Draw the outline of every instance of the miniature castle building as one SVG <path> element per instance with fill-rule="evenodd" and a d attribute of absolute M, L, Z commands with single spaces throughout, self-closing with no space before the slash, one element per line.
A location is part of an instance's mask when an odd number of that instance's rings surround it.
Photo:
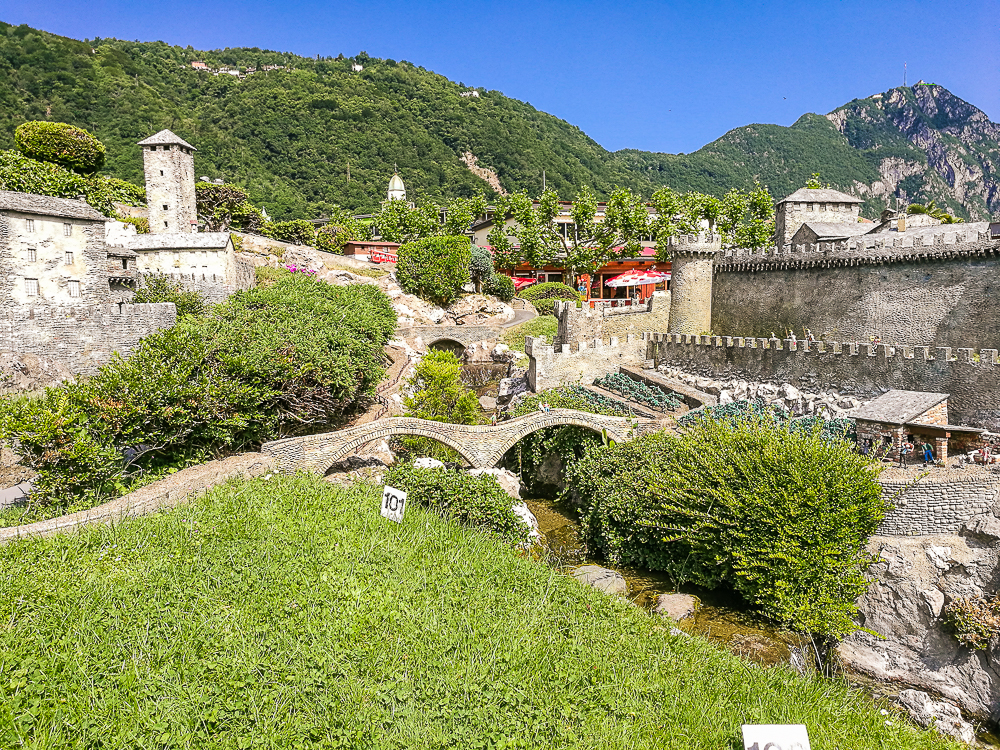
<path fill-rule="evenodd" d="M 867 404 L 852 411 L 849 415 L 856 420 L 858 443 L 866 448 L 866 452 L 873 455 L 885 453 L 887 458 L 898 461 L 901 446 L 909 437 L 918 442 L 933 441 L 935 459 L 943 461 L 947 460 L 950 438 L 960 438 L 966 442 L 979 436 L 983 430 L 966 426 L 948 424 L 948 402 L 949 394 L 917 391 L 891 390 Z M 920 459 L 923 452 L 914 451 L 910 456 L 911 460 Z"/>
<path fill-rule="evenodd" d="M 174 233 L 187 233 L 197 231 L 197 219 L 193 155 L 195 148 L 168 130 L 163 130 L 137 144 L 142 147 L 148 208 L 150 232 L 155 234 Z"/>
<path fill-rule="evenodd" d="M 864 235 L 874 231 L 875 225 L 871 223 L 860 223 L 856 221 L 848 223 L 835 223 L 807 221 L 801 225 L 791 238 L 792 245 L 813 244 L 820 242 L 829 242 L 843 240 Z"/>
<path fill-rule="evenodd" d="M 107 270 L 108 256 L 105 245 L 105 217 L 83 201 L 24 193 L 0 191 L 0 309 L 29 305 L 67 305 L 87 303 L 98 304 L 111 301 Z"/>
<path fill-rule="evenodd" d="M 830 224 L 843 224 L 856 223 L 860 213 L 860 207 L 863 201 L 856 197 L 828 188 L 801 188 L 777 203 L 775 215 L 775 244 L 779 247 L 792 243 L 794 236 L 801 226 L 808 221 Z"/>
<path fill-rule="evenodd" d="M 668 246 L 671 256 L 671 301 L 669 329 L 671 333 L 698 335 L 710 332 L 711 326 L 714 262 L 715 256 L 722 251 L 721 234 L 703 233 L 696 235 L 683 235 L 669 238 Z"/>
<path fill-rule="evenodd" d="M 389 182 L 387 196 L 388 200 L 406 200 L 406 192 L 404 184 L 398 173 L 394 173 Z"/>

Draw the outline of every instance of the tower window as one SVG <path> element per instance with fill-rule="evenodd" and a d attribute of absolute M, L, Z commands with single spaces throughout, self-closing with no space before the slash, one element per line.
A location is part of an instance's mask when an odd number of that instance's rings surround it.
<path fill-rule="evenodd" d="M 164 175 L 164 171 L 162 170 L 160 170 L 160 175 L 162 176 Z"/>
<path fill-rule="evenodd" d="M 168 210 L 168 205 L 166 204 L 163 205 L 163 210 Z"/>
<path fill-rule="evenodd" d="M 80 298 L 80 282 L 76 280 L 72 280 L 68 282 L 69 296 L 73 298 Z"/>
<path fill-rule="evenodd" d="M 38 279 L 31 279 L 25 278 L 25 292 L 27 296 L 38 296 L 39 292 Z"/>
<path fill-rule="evenodd" d="M 64 261 L 66 265 L 72 265 L 74 261 L 74 256 L 72 251 L 66 251 L 64 257 Z"/>
<path fill-rule="evenodd" d="M 168 222 L 164 221 L 164 227 L 167 228 L 168 226 Z"/>
<path fill-rule="evenodd" d="M 26 219 L 26 232 L 31 233 L 35 232 L 34 220 L 30 219 Z"/>
<path fill-rule="evenodd" d="M 64 236 L 72 236 L 73 225 L 70 223 L 63 223 Z"/>
<path fill-rule="evenodd" d="M 122 270 L 123 269 L 127 270 L 128 266 L 128 262 L 127 258 L 122 258 L 121 262 L 122 266 Z"/>
<path fill-rule="evenodd" d="M 29 248 L 27 251 L 28 258 L 28 262 L 33 262 L 37 261 L 37 251 L 33 248 Z"/>

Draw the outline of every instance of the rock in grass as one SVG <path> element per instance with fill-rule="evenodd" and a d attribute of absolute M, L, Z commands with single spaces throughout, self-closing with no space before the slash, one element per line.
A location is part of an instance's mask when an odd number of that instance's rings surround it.
<path fill-rule="evenodd" d="M 695 596 L 683 594 L 661 594 L 657 599 L 653 612 L 676 621 L 693 616 L 700 606 L 700 600 Z"/>
<path fill-rule="evenodd" d="M 960 710 L 954 705 L 941 701 L 936 701 L 925 692 L 909 689 L 900 692 L 899 700 L 914 721 L 924 727 L 933 726 L 940 733 L 970 744 L 975 741 L 975 730 L 971 724 L 963 720 Z"/>
<path fill-rule="evenodd" d="M 595 565 L 585 565 L 575 569 L 571 574 L 574 578 L 584 584 L 595 588 L 605 593 L 627 595 L 627 584 L 625 580 L 618 572 Z"/>
<path fill-rule="evenodd" d="M 442 462 L 436 459 L 428 457 L 422 457 L 416 459 L 413 463 L 414 467 L 419 468 L 445 468 L 445 464 Z"/>

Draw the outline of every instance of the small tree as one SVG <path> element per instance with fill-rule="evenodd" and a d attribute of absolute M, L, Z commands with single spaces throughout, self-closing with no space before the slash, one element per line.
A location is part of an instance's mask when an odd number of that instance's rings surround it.
<path fill-rule="evenodd" d="M 413 376 L 407 381 L 413 394 L 404 398 L 408 416 L 453 424 L 476 424 L 480 406 L 476 394 L 464 386 L 461 380 L 461 363 L 452 351 L 432 350 L 419 361 L 414 370 Z"/>
<path fill-rule="evenodd" d="M 252 205 L 245 190 L 232 185 L 218 185 L 199 181 L 196 185 L 196 208 L 199 218 L 204 224 L 207 231 L 224 231 L 230 229 L 242 229 L 253 232 L 260 232 L 267 222 L 261 211 Z"/>
<path fill-rule="evenodd" d="M 15 131 L 15 145 L 24 156 L 35 160 L 54 163 L 86 175 L 95 173 L 104 165 L 106 153 L 104 145 L 94 136 L 86 130 L 64 123 L 41 121 L 32 121 L 21 124 Z"/>
<path fill-rule="evenodd" d="M 175 304 L 178 317 L 190 315 L 201 315 L 205 313 L 206 307 L 204 298 L 199 292 L 185 289 L 180 282 L 174 281 L 163 275 L 143 276 L 143 284 L 135 293 L 132 303 L 161 303 L 170 302 Z"/>
<path fill-rule="evenodd" d="M 477 293 L 482 293 L 484 286 L 488 286 L 495 274 L 492 254 L 485 248 L 472 245 L 469 269 L 472 282 L 475 286 Z"/>
<path fill-rule="evenodd" d="M 469 267 L 471 256 L 471 244 L 466 237 L 430 237 L 401 245 L 399 250 L 396 274 L 398 282 L 404 291 L 442 306 L 449 304 L 457 297 L 463 286 L 470 281 Z"/>
<path fill-rule="evenodd" d="M 354 217 L 348 212 L 336 206 L 328 223 L 317 230 L 315 236 L 315 245 L 318 250 L 341 254 L 346 243 L 366 237 L 368 228 L 364 223 Z"/>

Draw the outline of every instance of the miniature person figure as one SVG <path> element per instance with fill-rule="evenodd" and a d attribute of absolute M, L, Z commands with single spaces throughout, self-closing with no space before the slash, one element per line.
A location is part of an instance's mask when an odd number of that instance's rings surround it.
<path fill-rule="evenodd" d="M 816 340 L 813 334 L 810 329 L 806 328 L 806 338 L 808 342 L 812 343 L 816 341 Z"/>
<path fill-rule="evenodd" d="M 924 464 L 932 463 L 934 459 L 933 453 L 933 449 L 929 442 L 925 440 L 922 445 L 924 456 Z"/>
<path fill-rule="evenodd" d="M 900 446 L 899 455 L 899 467 L 904 469 L 906 457 L 913 449 L 913 444 L 909 442 L 904 438 Z"/>

